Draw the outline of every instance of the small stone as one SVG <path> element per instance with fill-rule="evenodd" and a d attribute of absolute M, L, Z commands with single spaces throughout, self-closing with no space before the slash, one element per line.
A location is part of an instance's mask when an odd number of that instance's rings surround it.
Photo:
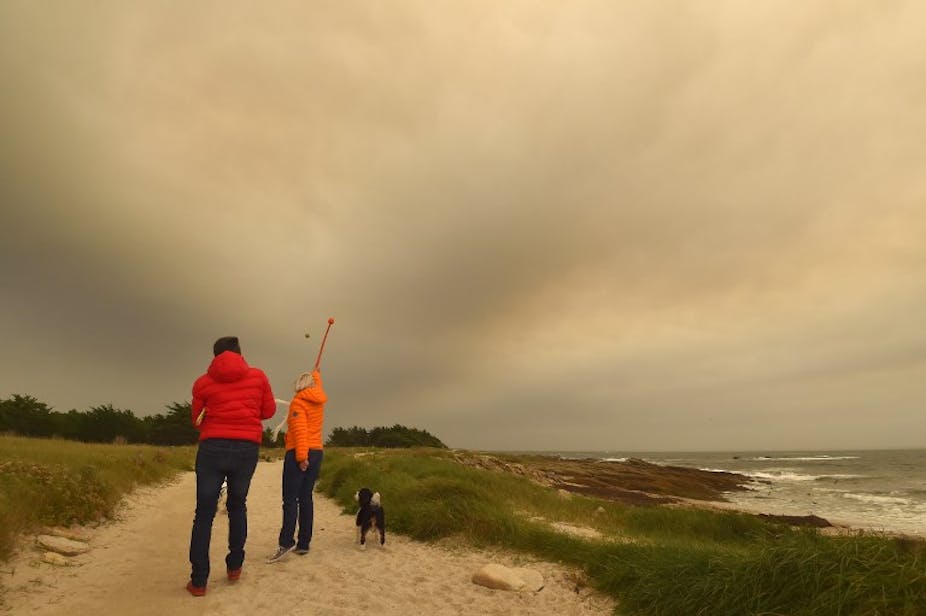
<path fill-rule="evenodd" d="M 572 499 L 573 495 L 568 491 L 564 489 L 561 488 L 557 490 L 557 492 L 558 496 L 562 499 L 567 500 Z"/>
<path fill-rule="evenodd" d="M 537 592 L 541 590 L 544 586 L 544 580 L 542 574 L 534 570 L 526 568 L 514 568 L 513 571 L 524 583 L 522 590 Z"/>
<path fill-rule="evenodd" d="M 88 529 L 79 527 L 69 528 L 55 527 L 45 529 L 45 534 L 53 536 L 60 537 L 86 543 L 90 541 L 91 537 L 91 533 Z"/>
<path fill-rule="evenodd" d="M 473 583 L 493 589 L 510 591 L 515 590 L 520 590 L 524 585 L 524 581 L 519 577 L 510 569 L 504 566 L 490 563 L 484 566 L 471 577 Z"/>
<path fill-rule="evenodd" d="M 595 513 L 599 515 L 606 513 L 606 510 L 601 506 L 600 506 L 597 508 Z"/>
<path fill-rule="evenodd" d="M 57 537 L 49 535 L 40 535 L 36 537 L 36 543 L 47 550 L 67 556 L 73 556 L 85 553 L 90 550 L 90 546 L 86 543 L 62 537 Z"/>
<path fill-rule="evenodd" d="M 543 588 L 544 584 L 543 577 L 539 572 L 525 568 L 511 568 L 491 563 L 484 566 L 472 576 L 472 582 L 493 589 L 509 591 L 531 591 L 536 592 Z"/>
<path fill-rule="evenodd" d="M 70 566 L 71 562 L 64 556 L 55 552 L 46 551 L 42 555 L 41 560 L 46 563 L 57 566 Z"/>

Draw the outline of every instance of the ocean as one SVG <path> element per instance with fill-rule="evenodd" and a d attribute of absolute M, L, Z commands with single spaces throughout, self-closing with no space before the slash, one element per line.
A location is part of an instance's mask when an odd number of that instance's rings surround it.
<path fill-rule="evenodd" d="M 728 494 L 728 500 L 739 508 L 750 512 L 789 515 L 816 515 L 840 525 L 926 537 L 926 450 L 900 450 L 741 452 L 648 453 L 644 452 L 543 452 L 568 458 L 592 458 L 621 460 L 632 457 L 658 464 L 689 467 L 707 470 L 736 472 L 750 477 L 749 491 Z"/>

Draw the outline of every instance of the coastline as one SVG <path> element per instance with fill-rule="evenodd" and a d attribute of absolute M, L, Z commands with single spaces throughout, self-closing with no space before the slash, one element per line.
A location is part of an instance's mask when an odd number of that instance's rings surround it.
<path fill-rule="evenodd" d="M 744 513 L 798 527 L 814 527 L 829 535 L 841 535 L 861 532 L 895 537 L 926 538 L 926 529 L 921 533 L 889 528 L 862 519 L 844 515 L 820 516 L 806 508 L 737 497 L 754 491 L 755 479 L 746 474 L 721 470 L 710 470 L 667 464 L 659 464 L 632 457 L 626 458 L 563 457 L 545 453 L 477 452 L 455 449 L 454 458 L 464 465 L 522 476 L 536 483 L 568 493 L 573 493 L 627 505 L 688 507 Z"/>
<path fill-rule="evenodd" d="M 399 450 L 332 448 L 316 496 L 316 532 L 311 553 L 269 567 L 262 559 L 274 549 L 279 527 L 279 461 L 267 455 L 258 466 L 249 500 L 249 539 L 245 574 L 237 584 L 226 581 L 221 560 L 226 517 L 218 515 L 213 533 L 213 573 L 206 598 L 191 598 L 182 587 L 188 573 L 186 558 L 193 504 L 193 474 L 183 472 L 171 484 L 131 491 L 117 519 L 92 530 L 89 551 L 63 566 L 42 563 L 41 552 L 30 545 L 11 563 L 6 611 L 46 614 L 112 611 L 131 614 L 230 614 L 271 609 L 284 613 L 303 613 L 307 603 L 290 597 L 311 597 L 310 607 L 332 614 L 351 614 L 374 593 L 378 613 L 395 616 L 415 611 L 448 616 L 459 613 L 544 615 L 616 613 L 618 604 L 634 613 L 695 613 L 709 606 L 717 613 L 731 613 L 749 597 L 764 596 L 763 609 L 787 613 L 813 602 L 825 614 L 834 613 L 832 592 L 839 591 L 838 613 L 902 613 L 926 594 L 926 577 L 922 570 L 923 541 L 899 541 L 838 528 L 803 533 L 752 515 L 724 515 L 723 510 L 747 513 L 724 499 L 728 486 L 742 484 L 743 477 L 730 473 L 667 467 L 642 461 L 558 460 L 542 456 L 497 456 L 477 452 L 440 449 Z M 353 534 L 354 490 L 371 482 L 383 493 L 389 529 L 386 549 L 359 550 Z M 543 587 L 526 593 L 494 590 L 473 584 L 475 573 L 489 564 L 536 571 L 543 577 Z M 698 497 L 672 495 L 674 491 L 695 492 Z"/>

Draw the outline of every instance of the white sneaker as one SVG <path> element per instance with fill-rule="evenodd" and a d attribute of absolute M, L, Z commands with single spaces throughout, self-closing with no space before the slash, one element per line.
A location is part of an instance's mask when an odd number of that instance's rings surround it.
<path fill-rule="evenodd" d="M 278 546 L 277 551 L 266 560 L 268 564 L 277 562 L 283 558 L 286 554 L 293 550 L 295 546 L 286 547 Z"/>

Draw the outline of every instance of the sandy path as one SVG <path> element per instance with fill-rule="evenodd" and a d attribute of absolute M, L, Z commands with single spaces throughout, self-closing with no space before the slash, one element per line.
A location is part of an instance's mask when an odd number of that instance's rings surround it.
<path fill-rule="evenodd" d="M 362 552 L 355 544 L 353 516 L 342 514 L 335 502 L 315 493 L 315 529 L 311 553 L 305 556 L 291 554 L 282 562 L 270 566 L 263 561 L 274 550 L 280 522 L 279 488 L 281 462 L 260 462 L 249 494 L 249 534 L 243 578 L 232 584 L 224 578 L 224 564 L 227 518 L 220 512 L 214 525 L 211 557 L 213 572 L 206 597 L 194 598 L 183 589 L 189 577 L 188 545 L 194 505 L 195 477 L 191 472 L 165 487 L 140 489 L 129 498 L 117 521 L 94 530 L 91 551 L 74 559 L 80 566 L 61 568 L 39 562 L 39 552 L 29 546 L 5 568 L 13 570 L 4 576 L 8 613 L 38 615 L 167 614 L 171 616 L 270 613 L 277 615 L 352 615 L 373 612 L 384 616 L 425 615 L 571 615 L 612 614 L 613 602 L 586 589 L 576 594 L 567 569 L 512 554 L 444 548 L 389 535 L 385 549 L 373 546 Z M 471 583 L 471 574 L 489 561 L 509 566 L 527 566 L 542 573 L 546 586 L 539 592 L 514 593 L 487 589 Z M 388 516 L 388 494 L 384 500 Z"/>

